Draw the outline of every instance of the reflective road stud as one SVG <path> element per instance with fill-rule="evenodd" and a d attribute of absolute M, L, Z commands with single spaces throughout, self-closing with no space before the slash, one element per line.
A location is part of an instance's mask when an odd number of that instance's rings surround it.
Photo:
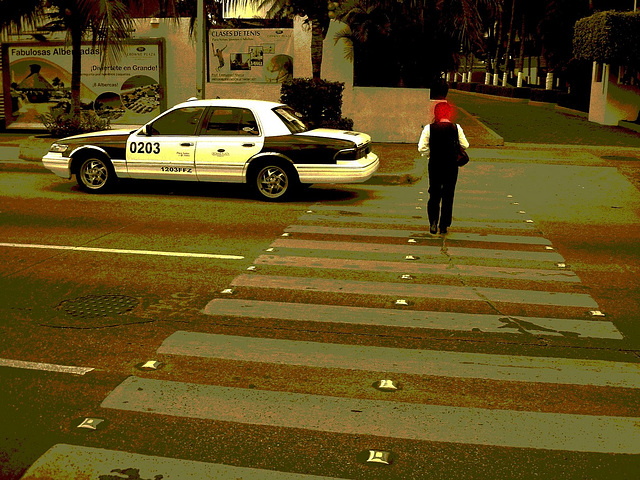
<path fill-rule="evenodd" d="M 391 463 L 390 452 L 373 450 L 369 450 L 369 456 L 366 461 L 368 463 L 388 465 Z"/>
<path fill-rule="evenodd" d="M 591 316 L 596 317 L 605 317 L 605 314 L 602 312 L 598 310 L 594 310 L 589 312 Z"/>
<path fill-rule="evenodd" d="M 163 365 L 161 362 L 154 360 L 150 360 L 140 365 L 137 367 L 141 370 L 158 370 Z"/>
<path fill-rule="evenodd" d="M 86 418 L 76 427 L 79 428 L 91 430 L 97 430 L 98 426 L 105 421 L 103 419 L 93 418 Z"/>
<path fill-rule="evenodd" d="M 377 381 L 374 385 L 375 388 L 381 391 L 390 392 L 394 392 L 398 390 L 399 390 L 399 386 L 395 381 L 387 379 Z"/>

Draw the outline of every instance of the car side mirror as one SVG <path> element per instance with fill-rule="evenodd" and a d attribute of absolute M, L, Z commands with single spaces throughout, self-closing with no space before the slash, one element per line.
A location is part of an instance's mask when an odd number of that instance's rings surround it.
<path fill-rule="evenodd" d="M 146 136 L 153 136 L 153 128 L 151 124 L 146 124 L 144 130 Z"/>

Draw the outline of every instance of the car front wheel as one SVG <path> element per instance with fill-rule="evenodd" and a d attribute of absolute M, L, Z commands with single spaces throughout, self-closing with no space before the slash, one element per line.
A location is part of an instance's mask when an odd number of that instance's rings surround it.
<path fill-rule="evenodd" d="M 114 182 L 116 177 L 112 167 L 108 161 L 101 158 L 93 157 L 82 160 L 76 176 L 79 187 L 86 191 L 95 193 L 107 191 L 111 187 Z"/>
<path fill-rule="evenodd" d="M 297 184 L 297 177 L 290 167 L 277 163 L 263 165 L 257 169 L 257 174 L 254 178 L 254 182 L 255 190 L 262 199 L 273 201 L 277 200 L 281 200 L 291 195 L 292 192 Z"/>

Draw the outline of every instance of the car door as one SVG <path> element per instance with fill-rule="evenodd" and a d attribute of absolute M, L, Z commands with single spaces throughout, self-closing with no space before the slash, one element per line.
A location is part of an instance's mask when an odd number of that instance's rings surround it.
<path fill-rule="evenodd" d="M 198 137 L 195 155 L 195 160 L 197 176 L 200 181 L 239 182 L 243 182 L 243 173 L 245 165 L 250 158 L 261 151 L 264 141 L 259 125 L 253 112 L 247 108 L 220 106 L 212 106 L 207 113 L 200 136 Z"/>
<path fill-rule="evenodd" d="M 130 136 L 127 142 L 126 158 L 128 172 L 131 178 L 158 179 L 197 181 L 195 166 L 195 152 L 197 137 L 206 108 L 202 106 L 192 106 L 173 109 L 149 123 L 144 128 Z"/>

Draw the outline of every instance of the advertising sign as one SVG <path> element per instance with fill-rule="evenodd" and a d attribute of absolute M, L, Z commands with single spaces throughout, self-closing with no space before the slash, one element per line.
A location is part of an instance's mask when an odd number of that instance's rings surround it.
<path fill-rule="evenodd" d="M 221 82 L 252 83 L 281 83 L 292 78 L 293 74 L 293 28 L 278 28 L 276 29 L 211 29 L 209 33 L 209 79 L 210 83 Z"/>
<path fill-rule="evenodd" d="M 154 39 L 127 43 L 117 63 L 101 66 L 100 48 L 82 45 L 82 71 L 80 96 L 83 109 L 95 111 L 99 116 L 110 119 L 112 124 L 135 125 L 142 124 L 156 116 L 166 108 L 163 93 L 165 80 L 162 51 L 162 41 Z M 37 116 L 44 114 L 69 111 L 71 95 L 71 47 L 63 43 L 44 43 L 4 44 L 4 57 L 7 68 L 3 69 L 5 86 L 5 109 L 7 123 L 28 126 L 42 125 Z"/>

